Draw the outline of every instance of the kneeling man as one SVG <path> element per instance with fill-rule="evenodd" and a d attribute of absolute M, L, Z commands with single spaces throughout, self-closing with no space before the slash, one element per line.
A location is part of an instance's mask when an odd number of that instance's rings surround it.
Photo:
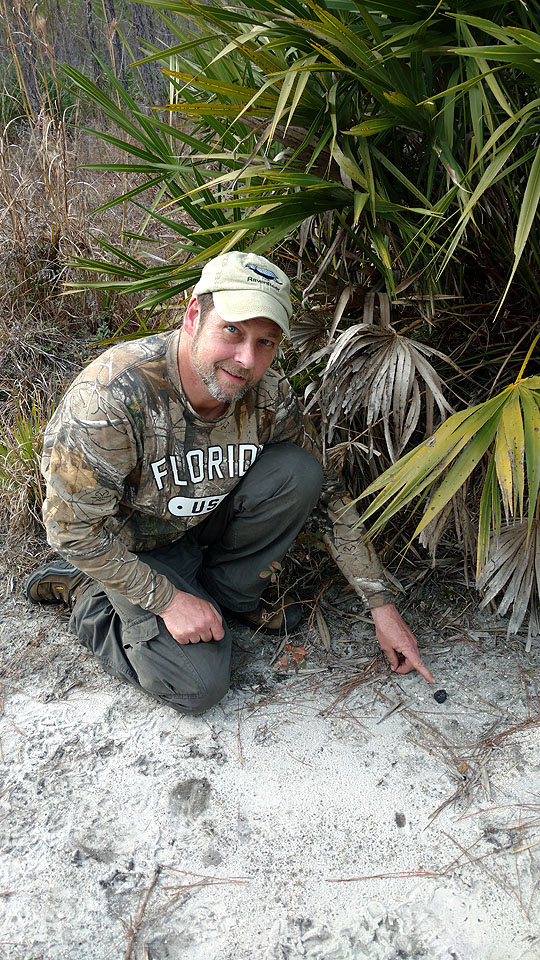
<path fill-rule="evenodd" d="M 231 639 L 226 617 L 234 616 L 275 635 L 295 627 L 301 615 L 298 604 L 269 616 L 261 599 L 265 583 L 260 574 L 282 558 L 320 498 L 323 476 L 314 429 L 287 381 L 271 367 L 283 333 L 288 334 L 291 309 L 288 277 L 264 257 L 233 251 L 207 262 L 195 287 L 180 330 L 115 345 L 83 370 L 68 390 L 47 427 L 42 465 L 47 484 L 44 518 L 49 542 L 64 559 L 38 568 L 28 580 L 27 593 L 32 602 L 67 602 L 72 608 L 71 626 L 81 643 L 98 657 L 107 671 L 128 680 L 182 713 L 201 713 L 222 699 L 229 686 Z M 356 513 L 342 484 L 334 476 L 326 485 L 327 542 L 339 566 L 371 609 L 380 645 L 397 673 L 418 670 L 430 683 L 434 680 L 418 655 L 416 640 L 399 615 L 373 549 L 360 541 Z"/>

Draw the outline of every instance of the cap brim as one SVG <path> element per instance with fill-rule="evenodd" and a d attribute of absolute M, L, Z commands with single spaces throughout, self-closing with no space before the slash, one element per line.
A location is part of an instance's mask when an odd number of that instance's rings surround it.
<path fill-rule="evenodd" d="M 289 323 L 289 318 L 286 311 L 273 296 L 268 295 L 261 291 L 251 292 L 244 289 L 236 291 L 230 290 L 213 291 L 214 306 L 220 317 L 228 322 L 240 322 L 254 318 L 264 318 L 274 321 L 288 337 L 290 332 Z"/>

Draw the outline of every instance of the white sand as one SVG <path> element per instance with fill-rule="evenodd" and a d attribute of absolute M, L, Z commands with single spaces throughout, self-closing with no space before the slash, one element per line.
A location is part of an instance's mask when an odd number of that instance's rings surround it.
<path fill-rule="evenodd" d="M 426 662 L 449 697 L 442 706 L 434 702 L 432 689 L 418 675 L 397 679 L 380 672 L 337 703 L 338 693 L 368 665 L 376 648 L 361 623 L 352 629 L 358 643 L 340 643 L 348 623 L 332 622 L 333 652 L 327 656 L 315 634 L 297 636 L 308 648 L 308 672 L 285 677 L 269 667 L 274 647 L 267 641 L 255 654 L 236 653 L 235 686 L 222 703 L 202 718 L 184 718 L 103 674 L 52 614 L 8 597 L 0 611 L 1 686 L 0 887 L 0 956 L 15 960 L 144 960 L 362 960 L 538 960 L 540 956 L 540 870 L 540 713 L 534 678 L 540 656 L 527 656 L 518 642 L 508 646 L 493 620 L 476 616 L 476 632 L 460 620 L 420 638 Z M 400 700 L 404 708 L 382 718 Z M 37 648 L 28 645 L 47 629 Z M 350 880 L 375 874 L 384 878 Z"/>

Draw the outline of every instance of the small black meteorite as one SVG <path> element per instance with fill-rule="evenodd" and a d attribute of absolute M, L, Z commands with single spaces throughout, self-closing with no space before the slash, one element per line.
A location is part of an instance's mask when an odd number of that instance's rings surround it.
<path fill-rule="evenodd" d="M 435 699 L 438 703 L 443 703 L 447 698 L 447 694 L 446 690 L 442 689 L 438 689 L 433 695 Z"/>

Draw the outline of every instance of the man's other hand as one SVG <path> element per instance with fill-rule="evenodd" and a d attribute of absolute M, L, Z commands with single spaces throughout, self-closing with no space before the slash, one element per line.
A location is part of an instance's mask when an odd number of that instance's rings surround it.
<path fill-rule="evenodd" d="M 393 670 L 398 673 L 405 674 L 415 669 L 430 683 L 435 683 L 434 677 L 423 663 L 418 653 L 417 640 L 400 615 L 393 603 L 370 609 L 375 624 L 377 639 Z"/>
<path fill-rule="evenodd" d="M 164 621 L 169 632 L 179 644 L 184 645 L 191 643 L 206 642 L 213 640 L 219 641 L 224 637 L 224 631 L 221 616 L 212 604 L 205 600 L 179 590 L 175 590 L 171 602 L 160 615 Z"/>

